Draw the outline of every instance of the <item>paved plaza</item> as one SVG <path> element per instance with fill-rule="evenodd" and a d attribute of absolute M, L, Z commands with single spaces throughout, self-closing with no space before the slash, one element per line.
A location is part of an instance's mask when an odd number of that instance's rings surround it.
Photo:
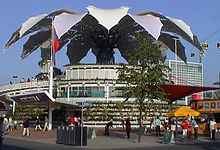
<path fill-rule="evenodd" d="M 60 150 L 79 149 L 90 150 L 103 149 L 107 150 L 116 149 L 145 149 L 162 149 L 160 150 L 169 149 L 202 149 L 215 150 L 219 149 L 220 145 L 220 141 L 216 140 L 214 141 L 209 137 L 201 136 L 196 140 L 182 138 L 180 135 L 175 141 L 175 144 L 162 144 L 163 136 L 157 137 L 154 135 L 150 135 L 142 136 L 141 144 L 137 142 L 138 136 L 135 129 L 131 135 L 131 139 L 127 139 L 124 129 L 120 128 L 113 128 L 110 132 L 110 136 L 107 137 L 103 135 L 104 128 L 96 128 L 97 138 L 95 139 L 87 139 L 87 146 L 79 147 L 81 146 L 72 146 L 68 145 L 56 144 L 56 130 L 48 131 L 44 132 L 42 131 L 38 131 L 34 132 L 32 127 L 31 130 L 31 136 L 27 137 L 22 137 L 22 128 L 20 128 L 16 131 L 7 132 L 6 138 L 4 140 L 2 148 L 4 150 L 40 150 L 47 149 Z"/>

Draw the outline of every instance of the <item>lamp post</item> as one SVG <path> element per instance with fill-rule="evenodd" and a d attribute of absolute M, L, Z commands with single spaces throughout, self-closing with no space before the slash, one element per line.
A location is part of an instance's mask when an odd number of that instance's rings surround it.
<path fill-rule="evenodd" d="M 174 39 L 175 51 L 175 63 L 176 73 L 175 71 L 176 75 L 174 76 L 176 76 L 175 80 L 175 84 L 179 84 L 176 82 L 178 82 L 177 77 L 178 79 L 178 73 L 177 60 L 177 52 L 178 54 L 177 47 L 177 41 L 180 40 L 176 37 L 172 38 Z"/>
<path fill-rule="evenodd" d="M 176 70 L 175 74 L 176 73 L 175 83 L 177 86 L 177 80 L 178 82 L 177 77 L 178 79 L 178 73 L 177 60 L 177 41 L 180 40 L 176 37 L 172 38 L 174 39 L 175 51 L 175 64 Z M 176 119 L 176 135 L 178 131 L 177 126 L 177 116 Z M 176 101 L 176 109 L 177 107 L 177 99 Z"/>

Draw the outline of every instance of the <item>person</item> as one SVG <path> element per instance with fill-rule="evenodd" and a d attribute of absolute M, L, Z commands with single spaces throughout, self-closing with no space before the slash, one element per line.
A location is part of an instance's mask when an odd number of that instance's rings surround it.
<path fill-rule="evenodd" d="M 150 129 L 154 128 L 154 123 L 153 125 L 154 121 L 154 117 L 153 116 L 150 120 Z"/>
<path fill-rule="evenodd" d="M 130 139 L 130 135 L 131 127 L 131 123 L 129 118 L 127 118 L 126 121 L 126 126 L 127 138 Z"/>
<path fill-rule="evenodd" d="M 121 119 L 122 127 L 124 128 L 125 119 L 122 115 Z"/>
<path fill-rule="evenodd" d="M 37 131 L 39 127 L 40 132 L 42 130 L 40 124 L 40 119 L 38 115 L 35 121 L 35 126 L 36 124 L 35 129 L 35 131 Z"/>
<path fill-rule="evenodd" d="M 77 117 L 74 117 L 75 123 L 75 124 L 73 125 L 78 126 L 78 121 Z"/>
<path fill-rule="evenodd" d="M 164 126 L 166 132 L 170 127 L 168 118 L 165 118 L 164 121 Z"/>
<path fill-rule="evenodd" d="M 14 126 L 14 130 L 17 130 L 17 120 L 14 120 L 13 122 Z"/>
<path fill-rule="evenodd" d="M 3 123 L 6 131 L 8 128 L 8 120 L 6 116 L 4 114 L 4 120 Z"/>
<path fill-rule="evenodd" d="M 24 126 L 23 132 L 23 136 L 28 135 L 26 136 L 30 136 L 29 127 L 29 119 L 27 118 L 23 120 L 23 128 Z"/>
<path fill-rule="evenodd" d="M 216 125 L 215 119 L 211 120 L 210 121 L 210 125 L 209 123 L 210 129 L 210 136 L 212 139 L 212 130 L 215 130 L 215 123 Z"/>
<path fill-rule="evenodd" d="M 154 122 L 154 123 L 156 127 L 156 135 L 158 138 L 158 135 L 161 136 L 160 131 L 161 122 L 159 118 L 159 116 L 157 116 L 157 118 Z"/>
<path fill-rule="evenodd" d="M 113 120 L 111 118 L 110 120 L 105 126 L 105 135 L 108 136 L 109 136 L 109 127 L 113 127 Z"/>
<path fill-rule="evenodd" d="M 172 132 L 173 130 L 174 136 L 175 138 L 176 136 L 176 125 L 174 121 L 172 120 L 170 124 L 170 128 Z"/>
<path fill-rule="evenodd" d="M 182 129 L 183 133 L 183 136 L 186 137 L 187 135 L 187 129 L 189 125 L 186 118 L 185 118 L 181 124 Z"/>
<path fill-rule="evenodd" d="M 12 130 L 13 122 L 13 121 L 11 117 L 9 117 L 8 126 L 8 131 L 12 131 L 13 129 Z"/>
<path fill-rule="evenodd" d="M 5 124 L 3 123 L 4 119 L 3 117 L 0 117 L 0 150 L 2 147 L 2 143 L 5 136 Z"/>
<path fill-rule="evenodd" d="M 192 119 L 191 124 L 193 126 L 194 130 L 194 139 L 197 139 L 198 137 L 198 127 L 197 122 L 196 122 L 194 117 L 192 117 L 191 121 Z"/>
<path fill-rule="evenodd" d="M 45 131 L 49 129 L 49 125 L 48 127 L 49 121 L 48 119 L 45 115 L 45 120 L 44 127 L 43 131 Z"/>
<path fill-rule="evenodd" d="M 71 125 L 69 126 L 74 126 L 75 124 L 75 118 L 76 117 L 72 116 L 69 118 L 70 122 Z"/>
<path fill-rule="evenodd" d="M 78 125 L 79 125 L 80 127 L 82 122 L 80 117 L 78 117 L 77 120 Z"/>

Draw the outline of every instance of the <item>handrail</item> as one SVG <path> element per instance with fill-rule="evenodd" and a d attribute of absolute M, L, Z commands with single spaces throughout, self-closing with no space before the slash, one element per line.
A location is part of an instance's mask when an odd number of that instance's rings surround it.
<path fill-rule="evenodd" d="M 35 82 L 30 82 L 20 83 L 10 84 L 2 86 L 0 86 L 0 93 L 13 91 L 18 90 L 20 90 L 32 88 L 36 88 L 49 86 L 49 81 L 33 81 Z"/>

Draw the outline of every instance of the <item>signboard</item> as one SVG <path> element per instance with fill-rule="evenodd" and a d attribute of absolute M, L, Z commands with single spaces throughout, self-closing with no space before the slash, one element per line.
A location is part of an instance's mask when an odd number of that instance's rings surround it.
<path fill-rule="evenodd" d="M 77 106 L 92 106 L 92 103 L 86 102 L 75 102 L 79 105 Z"/>
<path fill-rule="evenodd" d="M 163 144 L 168 144 L 172 143 L 173 138 L 172 137 L 173 131 L 169 130 L 167 131 L 165 131 L 163 139 Z"/>

